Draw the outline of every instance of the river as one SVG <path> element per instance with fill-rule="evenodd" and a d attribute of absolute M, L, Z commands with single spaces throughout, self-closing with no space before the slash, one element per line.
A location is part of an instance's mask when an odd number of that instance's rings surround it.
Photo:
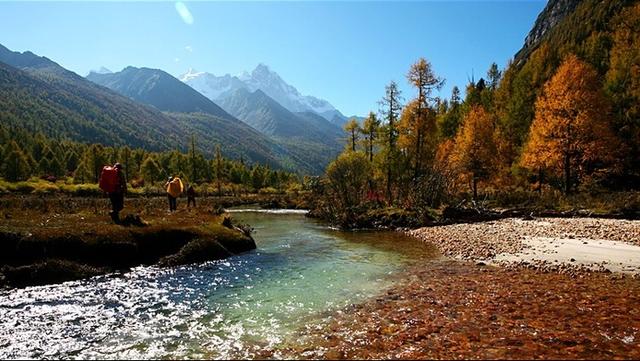
<path fill-rule="evenodd" d="M 250 224 L 255 230 L 256 250 L 223 260 L 174 268 L 138 267 L 127 273 L 102 276 L 61 284 L 0 291 L 0 358 L 116 358 L 120 359 L 177 358 L 249 358 L 259 356 L 260 350 L 271 349 L 296 341 L 296 335 L 302 328 L 324 320 L 346 306 L 380 294 L 402 275 L 402 270 L 413 264 L 437 257 L 435 249 L 396 232 L 344 232 L 332 229 L 295 211 L 264 211 L 249 209 L 231 210 L 236 221 Z"/>

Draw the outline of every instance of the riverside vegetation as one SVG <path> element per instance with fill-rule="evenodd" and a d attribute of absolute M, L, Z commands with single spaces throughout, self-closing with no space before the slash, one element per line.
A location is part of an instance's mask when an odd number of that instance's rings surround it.
<path fill-rule="evenodd" d="M 428 224 L 444 206 L 470 205 L 480 212 L 485 208 L 516 207 L 530 213 L 548 209 L 562 211 L 585 209 L 594 213 L 616 213 L 628 218 L 639 218 L 638 188 L 640 184 L 640 128 L 638 108 L 640 100 L 638 68 L 640 56 L 634 49 L 640 48 L 640 5 L 625 1 L 604 3 L 585 1 L 536 45 L 502 71 L 493 63 L 484 79 L 469 82 L 464 100 L 458 87 L 454 87 L 449 100 L 435 96 L 445 80 L 437 76 L 428 60 L 421 58 L 410 67 L 406 78 L 418 95 L 405 103 L 397 84 L 392 80 L 380 102 L 381 119 L 373 112 L 360 124 L 353 119 L 345 125 L 348 141 L 344 152 L 328 166 L 324 177 L 315 184 L 316 200 L 311 213 L 346 228 L 374 227 L 379 214 L 389 213 L 408 220 L 405 225 Z"/>
<path fill-rule="evenodd" d="M 126 269 L 141 264 L 173 265 L 221 258 L 256 247 L 247 228 L 237 229 L 221 215 L 223 207 L 256 202 L 266 208 L 299 208 L 304 206 L 306 195 L 304 184 L 297 175 L 259 164 L 247 165 L 242 158 L 236 161 L 224 159 L 218 146 L 213 159 L 207 160 L 197 149 L 194 137 L 189 152 L 153 152 L 125 147 L 112 147 L 59 140 L 0 124 L 3 156 L 0 167 L 4 180 L 0 180 L 0 199 L 3 221 L 0 227 L 0 243 L 3 251 L 0 284 L 11 286 L 19 286 L 63 281 Z M 102 166 L 121 161 L 130 180 L 125 209 L 127 227 L 111 224 L 106 216 L 107 202 L 97 184 Z M 176 175 L 196 186 L 199 199 L 198 208 L 182 211 L 171 217 L 164 214 L 165 191 L 161 185 L 168 175 Z"/>
<path fill-rule="evenodd" d="M 107 215 L 108 200 L 103 198 L 71 197 L 62 195 L 42 197 L 32 196 L 0 196 L 3 222 L 0 228 L 0 265 L 0 285 L 5 286 L 21 286 L 59 282 L 119 271 L 125 271 L 132 267 L 144 264 L 149 265 L 170 266 L 223 258 L 256 248 L 249 225 L 234 225 L 229 217 L 222 214 L 220 201 L 204 201 L 198 208 L 186 209 L 182 206 L 177 213 L 168 214 L 165 209 L 165 198 L 141 198 L 129 199 L 123 217 L 122 225 L 113 224 Z"/>

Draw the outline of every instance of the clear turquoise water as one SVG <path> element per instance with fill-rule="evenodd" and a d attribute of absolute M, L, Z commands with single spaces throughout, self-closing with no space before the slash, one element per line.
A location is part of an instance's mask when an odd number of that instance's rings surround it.
<path fill-rule="evenodd" d="M 127 274 L 103 276 L 86 280 L 0 292 L 0 358 L 250 358 L 260 350 L 294 342 L 300 329 L 331 317 L 332 312 L 382 293 L 405 266 L 434 257 L 434 250 L 422 243 L 393 232 L 342 232 L 331 229 L 298 213 L 239 211 L 233 215 L 236 220 L 253 225 L 258 249 L 229 259 L 169 269 L 140 267 Z"/>

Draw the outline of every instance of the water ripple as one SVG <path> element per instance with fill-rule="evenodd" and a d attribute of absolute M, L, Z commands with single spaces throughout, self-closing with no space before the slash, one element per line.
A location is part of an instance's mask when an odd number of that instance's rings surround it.
<path fill-rule="evenodd" d="M 354 235 L 331 231 L 299 214 L 247 213 L 236 216 L 260 229 L 256 236 L 259 250 L 224 260 L 168 269 L 137 267 L 128 273 L 100 276 L 87 280 L 4 291 L 0 295 L 0 359 L 48 358 L 119 358 L 137 359 L 160 358 L 254 358 L 261 349 L 274 347 L 294 336 L 296 331 L 335 310 L 379 293 L 389 282 L 387 276 L 396 271 L 409 260 L 416 258 L 416 252 L 400 242 L 397 235 L 371 234 Z"/>

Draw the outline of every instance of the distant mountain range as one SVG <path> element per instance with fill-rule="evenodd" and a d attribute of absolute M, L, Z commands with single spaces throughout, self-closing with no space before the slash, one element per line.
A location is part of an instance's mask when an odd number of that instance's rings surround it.
<path fill-rule="evenodd" d="M 224 75 L 219 77 L 210 73 L 190 71 L 180 77 L 181 80 L 221 106 L 226 111 L 266 135 L 273 138 L 295 153 L 302 155 L 304 159 L 313 159 L 313 163 L 321 164 L 322 168 L 342 150 L 344 142 L 344 133 L 341 127 L 348 119 L 325 100 L 310 96 L 302 96 L 296 88 L 288 84 L 276 73 L 272 71 L 264 64 L 260 64 L 250 73 L 245 72 L 239 76 Z"/>
<path fill-rule="evenodd" d="M 222 118 L 236 121 L 236 119 L 206 97 L 164 71 L 156 69 L 142 68 L 137 68 L 129 66 L 117 73 L 104 73 L 91 72 L 86 78 L 95 83 L 106 87 L 139 102 L 153 106 L 162 111 L 192 113 L 205 113 Z"/>
<path fill-rule="evenodd" d="M 287 149 L 293 149 L 293 158 L 297 157 L 303 168 L 314 172 L 321 172 L 331 159 L 335 157 L 342 148 L 341 136 L 343 132 L 339 127 L 320 116 L 310 112 L 315 116 L 311 118 L 307 115 L 302 116 L 292 113 L 259 89 L 252 92 L 243 86 L 228 91 L 225 97 L 221 98 L 221 107 L 194 89 L 165 72 L 158 69 L 128 67 L 119 72 L 99 74 L 92 71 L 86 78 L 139 102 L 152 106 L 162 111 L 178 113 L 202 113 L 239 123 L 240 120 Z"/>
<path fill-rule="evenodd" d="M 303 95 L 294 87 L 286 82 L 276 73 L 263 64 L 259 64 L 251 73 L 244 72 L 238 76 L 227 75 L 219 76 L 205 72 L 198 72 L 192 69 L 182 75 L 180 79 L 213 101 L 221 104 L 229 97 L 235 94 L 238 89 L 245 89 L 251 92 L 260 90 L 291 112 L 314 112 L 340 127 L 346 122 L 347 118 L 327 101 L 313 96 Z"/>
<path fill-rule="evenodd" d="M 296 154 L 300 155 L 305 159 L 312 159 L 314 164 L 321 164 L 325 167 L 330 160 L 336 157 L 343 148 L 344 140 L 344 133 L 341 128 L 315 113 L 310 111 L 298 113 L 291 112 L 259 89 L 252 92 L 245 88 L 239 88 L 221 101 L 220 105 L 233 115 L 243 120 L 255 129 L 274 139 Z"/>
<path fill-rule="evenodd" d="M 201 113 L 162 112 L 154 106 L 144 105 L 107 88 L 94 83 L 64 68 L 47 58 L 38 56 L 30 52 L 13 52 L 0 45 L 0 123 L 23 128 L 52 137 L 108 145 L 138 147 L 153 151 L 163 151 L 177 149 L 186 150 L 192 135 L 196 136 L 201 149 L 207 156 L 212 156 L 216 144 L 220 144 L 224 155 L 236 159 L 243 157 L 247 161 L 261 163 L 272 167 L 298 171 L 302 173 L 316 174 L 322 171 L 313 158 L 306 159 L 290 151 L 274 140 L 227 114 L 227 118 Z M 185 85 L 173 78 L 179 85 Z"/>
<path fill-rule="evenodd" d="M 259 89 L 252 92 L 245 88 L 240 88 L 220 101 L 220 105 L 238 118 L 243 120 L 259 131 L 267 135 L 281 137 L 297 137 L 321 142 L 326 139 L 341 135 L 342 131 L 335 125 L 312 112 L 308 112 L 316 117 L 311 122 L 308 116 L 300 116 L 291 112 Z"/>
<path fill-rule="evenodd" d="M 291 113 L 262 93 L 262 103 L 246 103 L 233 109 L 235 114 L 250 114 L 246 109 L 254 109 L 253 114 L 270 115 L 275 128 L 289 133 L 270 132 L 256 124 L 264 120 L 256 116 L 240 120 L 206 97 L 164 71 L 156 69 L 127 67 L 116 74 L 104 68 L 90 73 L 86 79 L 64 68 L 47 58 L 28 52 L 14 52 L 0 45 L 0 119 L 1 123 L 41 132 L 48 136 L 109 145 L 138 147 L 153 151 L 177 149 L 186 150 L 191 136 L 195 135 L 205 155 L 211 156 L 216 144 L 220 144 L 225 156 L 237 159 L 242 157 L 246 160 L 307 174 L 319 174 L 343 146 L 340 140 L 341 129 L 313 113 L 312 116 Z M 249 124 L 254 121 L 255 129 Z"/>

